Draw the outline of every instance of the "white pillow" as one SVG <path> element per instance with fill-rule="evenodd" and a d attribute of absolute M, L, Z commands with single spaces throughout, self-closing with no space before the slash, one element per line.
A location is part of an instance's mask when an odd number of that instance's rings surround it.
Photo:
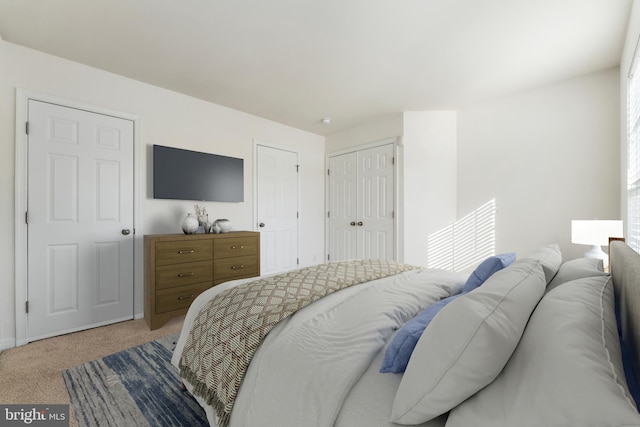
<path fill-rule="evenodd" d="M 609 275 L 604 272 L 603 264 L 603 260 L 592 258 L 579 258 L 570 260 L 562 264 L 552 281 L 548 284 L 546 292 L 548 292 L 563 283 L 587 277 L 600 276 L 604 276 Z"/>
<path fill-rule="evenodd" d="M 551 282 L 554 277 L 557 273 L 562 262 L 562 255 L 558 244 L 553 244 L 541 247 L 529 254 L 526 258 L 540 259 L 545 275 L 547 284 Z"/>
<path fill-rule="evenodd" d="M 531 313 L 544 293 L 547 284 L 540 260 L 528 258 L 517 261 L 493 275 L 480 287 L 452 301 L 436 316 L 420 338 L 413 352 L 397 392 L 393 406 L 391 421 L 401 424 L 420 424 L 445 413 L 494 380 L 506 364 L 521 336 Z"/>
<path fill-rule="evenodd" d="M 450 412 L 446 427 L 501 426 L 536 427 L 545 426 L 615 427 L 622 426 L 640 426 L 640 417 L 630 396 L 624 375 L 614 309 L 614 292 L 610 277 L 598 276 L 568 281 L 545 295 L 532 315 L 518 347 L 500 375 L 495 381 Z"/>

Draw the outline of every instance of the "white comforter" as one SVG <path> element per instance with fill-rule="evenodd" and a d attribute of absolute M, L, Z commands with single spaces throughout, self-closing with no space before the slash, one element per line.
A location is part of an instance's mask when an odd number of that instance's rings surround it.
<path fill-rule="evenodd" d="M 429 269 L 412 271 L 351 287 L 325 297 L 306 307 L 278 324 L 268 335 L 256 353 L 245 376 L 231 416 L 230 427 L 343 426 L 390 426 L 389 418 L 394 397 L 402 375 L 379 373 L 383 350 L 395 330 L 425 307 L 445 297 L 460 292 L 466 276 L 442 270 Z M 177 368 L 186 337 L 194 318 L 202 306 L 217 293 L 252 279 L 223 283 L 200 295 L 193 303 L 186 317 L 182 332 L 171 362 Z M 210 425 L 215 426 L 217 420 L 213 408 L 204 405 Z M 433 426 L 444 425 L 443 420 L 427 424 Z"/>

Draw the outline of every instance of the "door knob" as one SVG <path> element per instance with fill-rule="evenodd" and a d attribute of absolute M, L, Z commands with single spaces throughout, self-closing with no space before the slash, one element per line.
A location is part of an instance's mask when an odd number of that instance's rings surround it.
<path fill-rule="evenodd" d="M 121 231 L 122 235 L 126 235 L 125 236 L 130 234 L 130 229 L 122 229 Z"/>
<path fill-rule="evenodd" d="M 260 224 L 259 222 L 259 227 L 263 228 L 264 226 L 265 228 L 265 225 L 262 221 Z"/>
<path fill-rule="evenodd" d="M 349 224 L 352 226 L 356 226 L 356 222 L 354 221 L 353 221 Z"/>
<path fill-rule="evenodd" d="M 359 226 L 363 226 L 363 222 L 361 221 L 360 221 L 356 224 Z"/>

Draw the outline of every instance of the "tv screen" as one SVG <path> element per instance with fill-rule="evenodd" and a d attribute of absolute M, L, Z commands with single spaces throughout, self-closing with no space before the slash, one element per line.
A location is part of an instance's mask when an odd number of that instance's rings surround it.
<path fill-rule="evenodd" d="M 153 193 L 155 199 L 171 199 L 203 201 L 240 202 L 244 201 L 243 184 L 243 159 L 156 145 L 153 145 Z"/>

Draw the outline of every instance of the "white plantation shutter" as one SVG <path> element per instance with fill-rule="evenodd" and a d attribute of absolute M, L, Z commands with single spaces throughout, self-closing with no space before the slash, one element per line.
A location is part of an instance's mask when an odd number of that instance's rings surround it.
<path fill-rule="evenodd" d="M 628 134 L 627 145 L 627 242 L 635 251 L 640 251 L 640 62 L 637 57 L 638 53 L 636 49 L 630 71 L 628 84 L 627 109 L 627 130 Z"/>

